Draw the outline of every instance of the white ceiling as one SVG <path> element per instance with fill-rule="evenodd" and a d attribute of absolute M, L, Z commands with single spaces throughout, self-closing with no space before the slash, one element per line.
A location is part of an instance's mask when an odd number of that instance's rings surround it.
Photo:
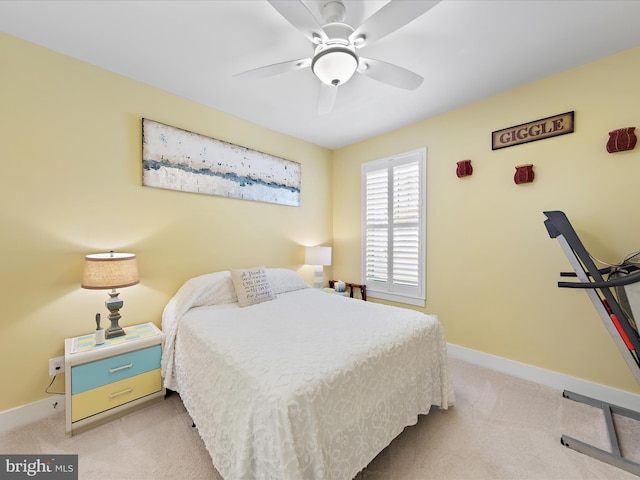
<path fill-rule="evenodd" d="M 332 149 L 372 137 L 501 92 L 595 60 L 640 45 L 640 1 L 556 0 L 445 0 L 405 27 L 361 49 L 359 54 L 399 65 L 422 75 L 426 81 L 415 91 L 400 90 L 358 74 L 340 88 L 332 113 L 318 116 L 316 108 L 319 82 L 308 69 L 260 80 L 233 78 L 234 74 L 273 63 L 312 56 L 312 44 L 265 0 L 161 1 L 55 1 L 0 1 L 0 30 L 274 130 Z M 388 2 L 384 0 L 346 0 L 347 22 L 355 26 Z M 303 0 L 321 22 L 320 8 L 325 0 Z"/>

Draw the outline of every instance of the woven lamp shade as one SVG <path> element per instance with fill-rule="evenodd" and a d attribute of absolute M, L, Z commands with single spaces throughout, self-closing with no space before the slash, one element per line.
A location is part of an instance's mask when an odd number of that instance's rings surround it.
<path fill-rule="evenodd" d="M 131 286 L 139 283 L 139 276 L 136 255 L 129 253 L 113 253 L 108 253 L 92 254 L 85 256 L 85 262 L 81 287 L 87 289 L 113 289 Z"/>

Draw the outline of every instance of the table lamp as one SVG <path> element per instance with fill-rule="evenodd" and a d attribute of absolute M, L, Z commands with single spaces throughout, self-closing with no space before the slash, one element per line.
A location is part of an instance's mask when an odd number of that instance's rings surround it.
<path fill-rule="evenodd" d="M 315 246 L 313 247 L 306 247 L 305 252 L 305 264 L 314 266 L 314 288 L 322 288 L 323 284 L 323 266 L 327 266 L 331 265 L 331 247 L 321 246 Z"/>
<path fill-rule="evenodd" d="M 118 324 L 120 317 L 119 310 L 123 305 L 123 301 L 118 296 L 117 288 L 122 288 L 138 284 L 139 278 L 136 255 L 129 253 L 116 253 L 112 252 L 86 255 L 81 287 L 87 289 L 112 289 L 109 293 L 110 298 L 104 303 L 110 312 L 109 317 L 111 324 L 106 330 L 105 335 L 107 339 L 125 335 L 124 331 Z"/>

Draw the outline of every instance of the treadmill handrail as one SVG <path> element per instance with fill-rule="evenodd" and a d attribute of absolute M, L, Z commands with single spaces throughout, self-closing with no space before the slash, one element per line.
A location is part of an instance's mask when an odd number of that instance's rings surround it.
<path fill-rule="evenodd" d="M 599 282 L 600 281 L 588 282 L 558 282 L 558 287 L 565 288 L 607 288 L 632 284 L 640 281 L 640 271 L 632 274 L 626 275 L 605 281 Z"/>
<path fill-rule="evenodd" d="M 610 274 L 613 272 L 623 270 L 627 273 L 635 271 L 640 271 L 640 267 L 636 265 L 632 264 L 619 264 L 621 265 L 609 266 L 597 270 L 602 275 Z M 577 277 L 576 272 L 560 272 L 560 277 Z M 587 276 L 591 277 L 592 276 L 589 272 L 585 272 Z"/>

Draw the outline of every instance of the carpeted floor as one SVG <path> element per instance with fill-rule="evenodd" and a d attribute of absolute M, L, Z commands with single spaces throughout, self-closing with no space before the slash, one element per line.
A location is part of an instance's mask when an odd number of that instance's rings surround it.
<path fill-rule="evenodd" d="M 449 360 L 458 402 L 448 411 L 433 410 L 429 415 L 420 417 L 418 424 L 407 428 L 357 476 L 357 480 L 533 479 L 538 480 L 601 479 L 638 480 L 637 476 L 566 448 L 559 443 L 562 433 L 609 450 L 605 423 L 600 410 L 562 398 L 561 392 L 456 360 Z M 0 436 L 0 453 L 45 454 L 79 454 L 79 479 L 84 480 L 155 480 L 172 479 L 189 480 L 220 479 L 178 395 L 172 395 L 162 402 L 73 437 L 64 437 L 64 412 Z M 640 422 L 618 419 L 620 426 L 623 455 L 636 462 L 640 462 Z"/>

